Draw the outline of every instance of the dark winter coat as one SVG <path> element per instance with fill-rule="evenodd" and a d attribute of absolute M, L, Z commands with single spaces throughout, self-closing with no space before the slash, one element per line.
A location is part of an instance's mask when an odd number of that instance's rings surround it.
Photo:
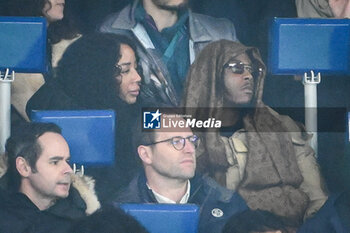
<path fill-rule="evenodd" d="M 198 205 L 200 209 L 199 233 L 219 233 L 222 229 L 229 217 L 245 210 L 248 208 L 245 202 L 239 194 L 226 189 L 220 186 L 213 180 L 208 177 L 197 175 L 190 180 L 191 184 L 190 196 L 188 202 L 189 203 Z M 147 188 L 145 173 L 141 173 L 133 179 L 129 185 L 115 200 L 116 203 L 157 203 L 157 202 L 151 190 Z M 212 214 L 212 210 L 216 208 L 221 209 L 223 213 L 222 217 L 216 217 Z"/>

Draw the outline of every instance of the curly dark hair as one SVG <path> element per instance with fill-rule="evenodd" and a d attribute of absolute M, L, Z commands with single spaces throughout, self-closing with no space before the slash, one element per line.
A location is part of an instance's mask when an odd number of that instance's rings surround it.
<path fill-rule="evenodd" d="M 48 38 L 51 44 L 57 43 L 63 39 L 71 39 L 77 36 L 79 32 L 78 27 L 76 23 L 77 19 L 72 12 L 69 3 L 71 1 L 67 1 L 65 6 L 64 13 L 64 18 L 56 22 L 51 23 L 48 28 Z M 44 7 L 46 3 L 50 4 L 50 0 L 10 0 L 5 7 L 5 11 L 1 13 L 6 16 L 24 16 L 22 17 L 30 16 L 37 17 L 44 16 L 43 11 L 42 13 Z"/>
<path fill-rule="evenodd" d="M 136 47 L 130 39 L 124 36 L 112 34 L 95 32 L 91 34 L 83 36 L 73 43 L 66 51 L 58 64 L 56 80 L 66 94 L 76 101 L 78 105 L 87 108 L 94 108 L 98 109 L 105 108 L 116 108 L 118 104 L 117 102 L 119 94 L 119 84 L 115 77 L 120 75 L 120 71 L 114 67 L 121 57 L 120 47 L 122 43 L 129 46 L 136 52 Z"/>

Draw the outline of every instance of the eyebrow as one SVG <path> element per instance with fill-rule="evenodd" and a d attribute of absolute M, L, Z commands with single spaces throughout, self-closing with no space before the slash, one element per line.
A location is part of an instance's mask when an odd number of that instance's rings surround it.
<path fill-rule="evenodd" d="M 131 62 L 126 63 L 118 64 L 120 66 L 130 66 L 131 64 Z"/>
<path fill-rule="evenodd" d="M 49 159 L 50 161 L 57 160 L 64 160 L 64 157 L 62 156 L 53 156 L 55 157 L 50 157 Z M 70 155 L 69 157 L 66 159 L 70 159 Z"/>

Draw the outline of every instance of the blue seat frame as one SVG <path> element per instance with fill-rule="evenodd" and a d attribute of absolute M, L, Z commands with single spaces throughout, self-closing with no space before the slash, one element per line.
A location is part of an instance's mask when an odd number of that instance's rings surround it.
<path fill-rule="evenodd" d="M 39 122 L 50 122 L 55 123 L 62 128 L 62 134 L 65 138 L 70 146 L 71 158 L 71 162 L 89 167 L 90 166 L 105 166 L 114 165 L 115 159 L 115 131 L 116 125 L 115 120 L 116 116 L 114 110 L 65 110 L 59 111 L 55 110 L 53 111 L 33 111 L 31 117 L 32 121 Z"/>

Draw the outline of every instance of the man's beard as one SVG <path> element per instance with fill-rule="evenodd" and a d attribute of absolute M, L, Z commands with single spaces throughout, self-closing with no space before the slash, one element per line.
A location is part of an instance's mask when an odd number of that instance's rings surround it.
<path fill-rule="evenodd" d="M 154 4 L 161 9 L 169 11 L 178 11 L 187 8 L 188 4 L 188 0 L 185 0 L 181 3 L 177 5 L 168 5 L 167 0 L 152 0 L 153 4 Z"/>

